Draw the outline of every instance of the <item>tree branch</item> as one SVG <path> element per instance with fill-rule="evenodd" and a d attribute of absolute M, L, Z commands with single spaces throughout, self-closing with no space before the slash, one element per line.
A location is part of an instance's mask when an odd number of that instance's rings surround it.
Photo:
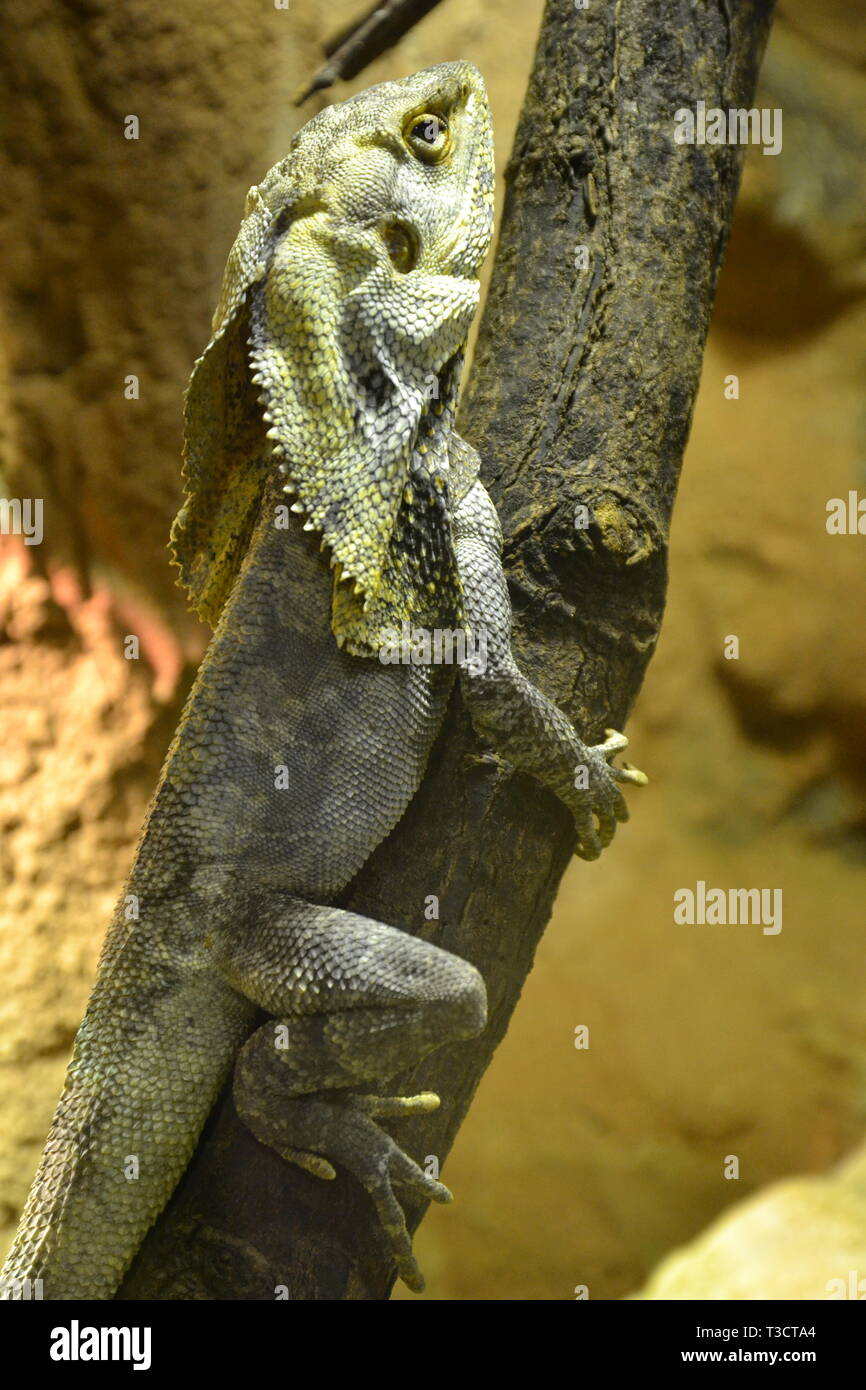
<path fill-rule="evenodd" d="M 708 106 L 750 106 L 770 19 L 771 0 L 722 0 L 718 7 L 685 0 L 623 0 L 576 11 L 572 0 L 549 0 L 509 171 L 505 216 L 472 379 L 463 406 L 463 429 L 478 449 L 504 524 L 520 659 L 527 673 L 567 710 L 586 739 L 624 724 L 657 639 L 664 603 L 668 526 L 696 391 L 713 296 L 731 217 L 743 151 L 735 147 L 673 144 L 674 111 L 703 97 Z M 441 1048 L 399 1086 L 440 1092 L 443 1107 L 432 1117 L 394 1124 L 393 1131 L 413 1156 L 444 1159 L 518 998 L 574 842 L 570 817 L 553 797 L 527 778 L 477 758 L 477 744 L 456 698 L 423 785 L 403 820 L 344 895 L 343 905 L 426 936 L 478 965 L 488 984 L 491 1023 L 480 1040 Z M 144 1245 L 119 1298 L 273 1299 L 281 1284 L 293 1299 L 382 1299 L 394 1278 L 367 1197 L 347 1175 L 323 1185 L 257 1144 L 240 1124 L 225 1093 L 173 1202 Z M 424 923 L 424 899 L 438 894 L 441 921 Z M 574 527 L 578 506 L 588 507 L 589 527 Z M 417 1226 L 424 1209 L 416 1204 L 409 1214 Z"/>

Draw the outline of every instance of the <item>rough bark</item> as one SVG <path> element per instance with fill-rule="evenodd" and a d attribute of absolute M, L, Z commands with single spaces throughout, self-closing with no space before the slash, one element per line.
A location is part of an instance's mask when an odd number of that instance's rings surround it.
<path fill-rule="evenodd" d="M 750 106 L 770 19 L 771 0 L 727 0 L 697 7 L 689 0 L 629 0 L 577 10 L 571 0 L 550 0 L 509 170 L 507 208 L 461 427 L 484 459 L 485 479 L 503 516 L 520 660 L 529 675 L 566 709 L 589 740 L 625 723 L 658 636 L 665 596 L 667 533 L 699 378 L 704 342 L 738 182 L 742 148 L 673 144 L 674 111 L 703 97 L 708 106 Z M 398 1087 L 438 1090 L 443 1100 L 438 1115 L 392 1127 L 411 1154 L 444 1159 L 519 996 L 574 841 L 569 816 L 549 793 L 494 761 L 484 761 L 456 699 L 423 786 L 398 828 L 380 848 L 342 899 L 345 905 L 425 935 L 476 964 L 487 980 L 491 1022 L 481 1039 L 440 1049 Z M 214 1114 L 185 1178 L 126 1279 L 120 1298 L 274 1299 L 278 1287 L 301 1299 L 378 1299 L 387 1297 L 393 1277 L 367 1196 L 346 1175 L 327 1185 L 281 1162 L 243 1130 L 226 1093 Z M 651 814 L 652 789 L 631 798 L 635 815 Z M 439 898 L 439 922 L 424 922 L 426 895 Z M 589 508 L 589 527 L 574 526 L 577 506 Z M 580 246 L 588 247 L 588 268 L 577 269 Z"/>

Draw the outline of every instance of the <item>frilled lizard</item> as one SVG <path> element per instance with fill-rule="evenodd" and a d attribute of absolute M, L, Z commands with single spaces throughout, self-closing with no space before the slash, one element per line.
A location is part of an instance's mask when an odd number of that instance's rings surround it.
<path fill-rule="evenodd" d="M 497 752 L 553 789 L 575 814 L 578 854 L 595 858 L 627 813 L 617 782 L 642 782 L 642 773 L 608 762 L 627 742 L 612 730 L 601 746 L 586 747 L 567 720 L 515 667 L 498 516 L 478 477 L 479 459 L 452 427 L 464 346 L 479 295 L 477 271 L 490 243 L 493 215 L 493 140 L 484 83 L 472 65 L 453 62 L 374 88 L 318 114 L 293 139 L 289 153 L 248 196 L 244 219 L 230 254 L 210 343 L 193 371 L 185 407 L 185 503 L 172 529 L 173 556 L 196 610 L 216 628 L 164 765 L 127 886 L 112 922 L 48 1142 L 2 1277 L 4 1297 L 20 1296 L 21 1281 L 41 1279 L 46 1299 L 109 1299 L 186 1168 L 206 1119 L 233 1067 L 236 1108 L 259 1140 L 322 1179 L 341 1165 L 357 1177 L 374 1201 L 401 1276 L 412 1289 L 422 1286 L 395 1186 L 444 1202 L 451 1194 L 400 1150 L 378 1121 L 436 1108 L 439 1097 L 370 1094 L 444 1042 L 474 1037 L 485 1025 L 485 983 L 472 965 L 400 929 L 330 905 L 400 818 L 422 779 L 458 670 L 442 653 L 474 640 L 473 656 L 458 667 L 462 696 L 478 731 Z M 384 646 L 405 631 L 447 635 L 439 660 L 383 661 Z"/>

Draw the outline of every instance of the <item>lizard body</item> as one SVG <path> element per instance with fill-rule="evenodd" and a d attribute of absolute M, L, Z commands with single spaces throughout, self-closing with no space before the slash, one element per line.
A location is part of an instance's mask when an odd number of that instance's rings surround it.
<path fill-rule="evenodd" d="M 319 114 L 295 138 L 291 152 L 248 197 L 246 218 L 230 255 L 211 342 L 194 372 L 186 402 L 185 505 L 173 528 L 174 555 L 194 604 L 216 627 L 166 760 L 125 891 L 113 919 L 47 1145 L 0 1282 L 0 1296 L 13 1298 L 23 1279 L 41 1279 L 46 1299 L 109 1298 L 184 1171 L 210 1109 L 234 1066 L 237 1110 L 257 1137 L 321 1178 L 342 1163 L 364 1184 L 375 1203 L 402 1278 L 421 1287 L 395 1183 L 447 1201 L 447 1188 L 423 1174 L 376 1121 L 435 1106 L 439 1098 L 365 1094 L 446 1041 L 474 1036 L 485 1024 L 484 981 L 470 964 L 400 930 L 331 905 L 398 820 L 420 783 L 458 673 L 453 665 L 384 664 L 377 659 L 389 630 L 401 624 L 486 637 L 486 662 L 460 669 L 461 691 L 477 727 L 506 756 L 547 783 L 575 811 L 580 853 L 594 858 L 626 813 L 617 781 L 641 781 L 641 773 L 608 765 L 623 737 L 587 749 L 565 717 L 518 672 L 510 652 L 510 612 L 496 512 L 477 478 L 478 458 L 452 428 L 463 346 L 478 295 L 477 271 L 492 234 L 492 150 L 486 93 L 475 68 L 456 62 L 377 87 Z M 589 789 L 575 790 L 577 764 L 589 769 Z M 275 1017 L 256 1028 L 261 1008 Z"/>

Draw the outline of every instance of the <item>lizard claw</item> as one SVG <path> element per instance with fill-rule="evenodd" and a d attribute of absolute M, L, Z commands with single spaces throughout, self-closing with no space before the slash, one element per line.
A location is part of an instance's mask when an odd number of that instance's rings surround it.
<path fill-rule="evenodd" d="M 630 764 L 626 763 L 619 767 L 615 767 L 612 769 L 617 782 L 630 784 L 640 786 L 648 785 L 649 780 L 646 774 L 635 768 Z"/>
<path fill-rule="evenodd" d="M 280 1152 L 282 1157 L 288 1161 L 292 1162 L 314 1176 L 327 1181 L 336 1179 L 336 1171 L 331 1163 L 321 1156 L 308 1150 L 289 1148 L 282 1148 Z"/>
<path fill-rule="evenodd" d="M 623 751 L 628 747 L 629 741 L 626 736 L 613 729 L 605 729 L 605 742 L 597 747 L 595 751 L 604 753 L 605 758 L 609 759 L 618 752 Z M 649 781 L 648 776 L 629 763 L 625 763 L 620 767 L 614 767 L 611 763 L 611 769 L 617 782 L 646 786 Z"/>
<path fill-rule="evenodd" d="M 627 736 L 613 729 L 607 729 L 604 731 L 605 737 L 605 742 L 596 746 L 596 751 L 602 753 L 606 759 L 627 748 L 629 743 Z"/>

